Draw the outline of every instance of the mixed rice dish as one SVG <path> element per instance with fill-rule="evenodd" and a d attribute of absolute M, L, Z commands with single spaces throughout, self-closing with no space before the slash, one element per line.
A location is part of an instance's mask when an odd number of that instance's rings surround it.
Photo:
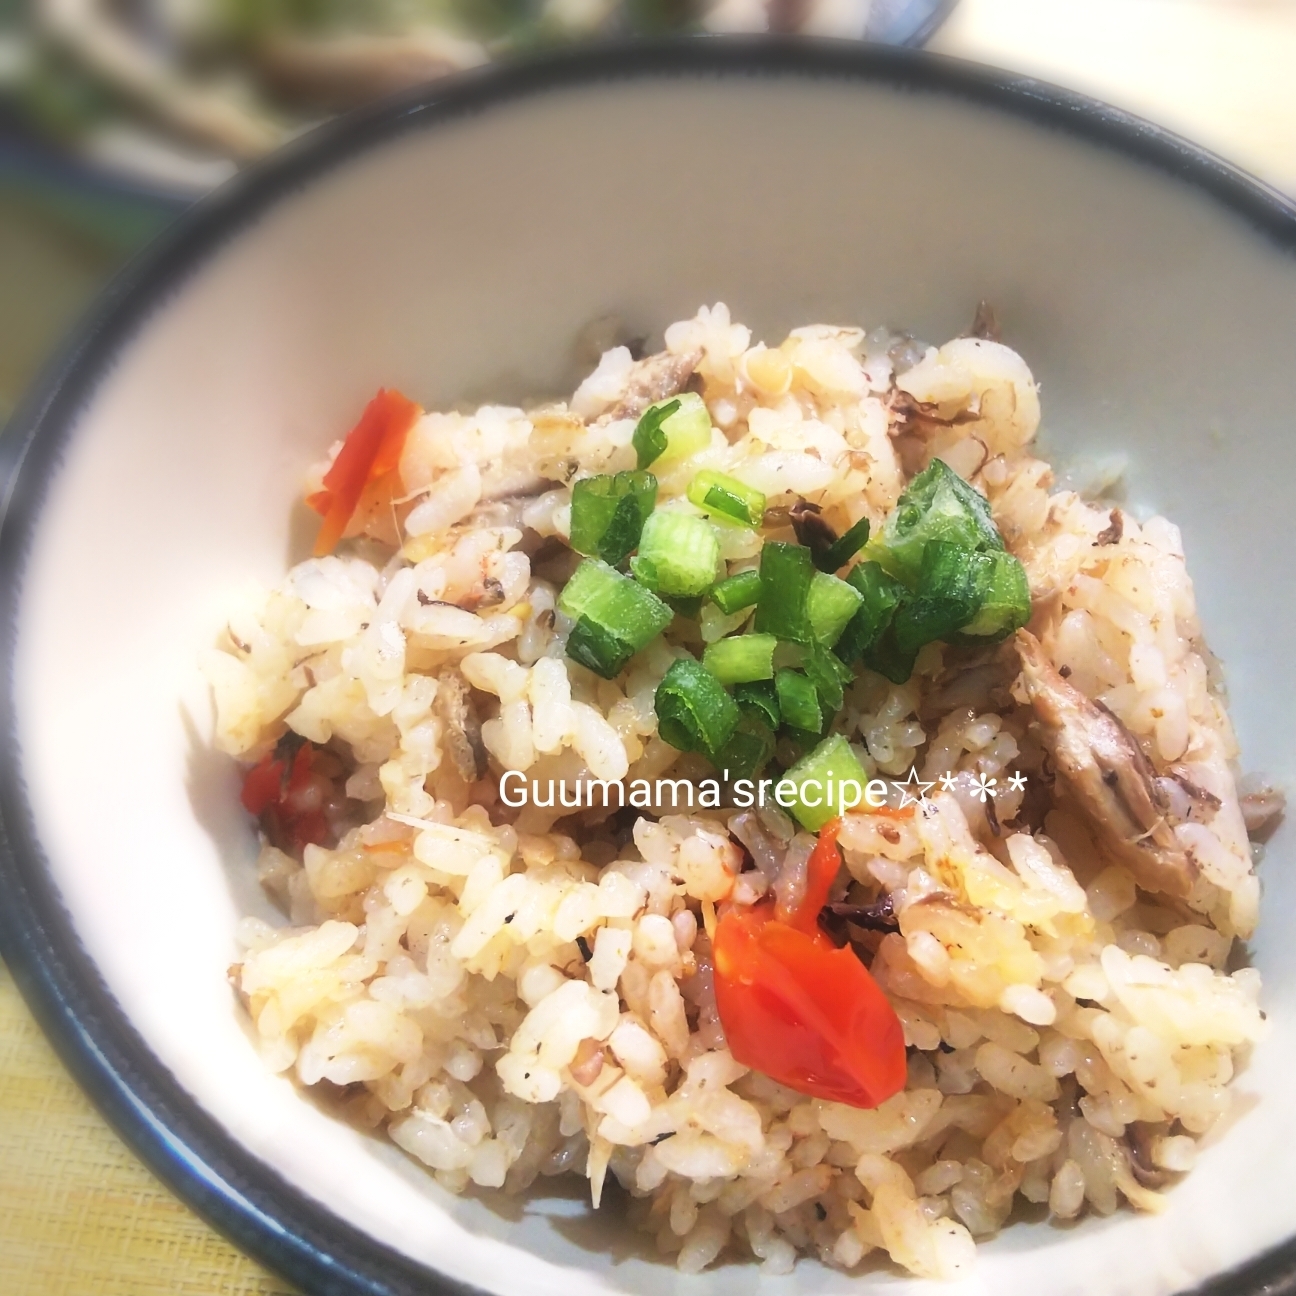
<path fill-rule="evenodd" d="M 1238 755 L 1217 664 L 1204 644 L 1178 529 L 1063 489 L 1031 447 L 1041 408 L 1031 371 L 987 323 L 937 349 L 885 330 L 810 325 L 770 348 L 717 305 L 666 329 L 664 351 L 644 357 L 613 346 L 566 403 L 431 413 L 385 389 L 307 479 L 306 502 L 322 517 L 315 554 L 235 611 L 207 659 L 221 748 L 245 764 L 242 801 L 260 828 L 259 878 L 292 925 L 245 919 L 231 977 L 270 1067 L 332 1097 L 340 1114 L 391 1139 L 449 1191 L 526 1192 L 541 1176 L 584 1175 L 595 1208 L 622 1210 L 686 1273 L 742 1255 L 785 1273 L 803 1253 L 844 1271 L 886 1262 L 920 1277 L 955 1278 L 1013 1214 L 1156 1211 L 1229 1106 L 1229 1081 L 1265 1028 L 1258 974 L 1244 963 L 1261 896 L 1252 846 L 1283 811 L 1277 791 L 1236 779 Z"/>

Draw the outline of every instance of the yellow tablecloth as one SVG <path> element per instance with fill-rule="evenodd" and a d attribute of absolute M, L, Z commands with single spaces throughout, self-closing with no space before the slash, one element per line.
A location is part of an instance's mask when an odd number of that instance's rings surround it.
<path fill-rule="evenodd" d="M 177 1201 L 112 1133 L 65 1072 L 22 1001 L 8 972 L 0 965 L 0 1292 L 7 1296 L 292 1296 L 291 1290 L 234 1249 Z"/>

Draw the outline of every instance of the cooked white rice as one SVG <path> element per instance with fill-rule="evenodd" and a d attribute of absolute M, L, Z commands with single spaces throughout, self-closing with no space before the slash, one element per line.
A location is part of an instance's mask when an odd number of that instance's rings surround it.
<path fill-rule="evenodd" d="M 660 474 L 660 501 L 678 501 L 698 468 L 718 468 L 768 493 L 772 507 L 810 500 L 841 530 L 865 514 L 878 526 L 914 472 L 937 455 L 989 496 L 998 526 L 1031 578 L 1035 634 L 1072 684 L 1113 711 L 1151 759 L 1200 875 L 1186 902 L 1143 893 L 1126 867 L 1105 857 L 1081 814 L 1047 801 L 1048 773 L 1029 709 L 1013 698 L 1013 644 L 952 676 L 939 645 L 926 648 L 908 685 L 864 673 L 838 722 L 870 776 L 962 774 L 917 817 L 848 814 L 841 838 L 853 899 L 892 897 L 900 931 L 867 939 L 865 954 L 902 1021 L 909 1050 L 908 1088 L 873 1111 L 801 1096 L 734 1062 L 715 1013 L 708 932 L 742 862 L 722 809 L 626 817 L 500 804 L 501 769 L 543 781 L 688 777 L 700 768 L 657 737 L 653 692 L 672 660 L 703 645 L 659 639 L 611 683 L 567 659 L 555 594 L 574 564 L 562 551 L 575 477 L 635 467 L 632 418 L 608 418 L 642 371 L 625 348 L 610 350 L 566 405 L 425 415 L 400 463 L 408 501 L 361 519 L 373 541 L 296 565 L 281 584 L 232 616 L 226 641 L 208 656 L 222 750 L 253 761 L 290 730 L 344 758 L 353 824 L 334 851 L 310 845 L 301 863 L 266 845 L 259 871 L 293 925 L 242 924 L 246 952 L 232 974 L 271 1068 L 333 1089 L 349 1117 L 385 1132 L 453 1193 L 472 1185 L 521 1193 L 541 1175 L 583 1174 L 607 1210 L 609 1172 L 623 1188 L 634 1220 L 689 1273 L 730 1252 L 785 1273 L 801 1252 L 848 1271 L 884 1255 L 914 1275 L 953 1277 L 1025 1198 L 1061 1220 L 1129 1205 L 1154 1212 L 1229 1104 L 1228 1081 L 1263 1028 L 1258 977 L 1237 955 L 1256 923 L 1259 891 L 1234 775 L 1237 751 L 1213 660 L 1203 644 L 1178 529 L 1161 517 L 1142 522 L 1052 486 L 1050 466 L 1029 454 L 1040 411 L 1036 384 L 1021 357 L 996 342 L 964 337 L 927 351 L 882 332 L 812 325 L 767 348 L 719 304 L 666 330 L 666 350 L 694 373 L 716 426 L 710 448 Z M 463 699 L 477 711 L 489 767 L 477 782 L 463 774 Z M 722 533 L 728 572 L 754 567 L 765 535 L 733 526 Z M 763 830 L 781 851 L 794 825 L 766 809 Z M 1003 779 L 1020 769 L 1045 799 L 1031 807 Z M 978 776 L 1000 780 L 991 815 L 972 790 Z M 704 640 L 733 628 L 713 607 L 701 623 Z M 765 877 L 748 872 L 738 884 L 752 899 Z"/>

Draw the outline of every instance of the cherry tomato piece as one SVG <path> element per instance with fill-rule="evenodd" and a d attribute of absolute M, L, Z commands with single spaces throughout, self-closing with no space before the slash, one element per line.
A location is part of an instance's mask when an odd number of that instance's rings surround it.
<path fill-rule="evenodd" d="M 317 557 L 330 553 L 344 534 L 368 483 L 387 473 L 396 471 L 407 436 L 423 411 L 397 390 L 380 389 L 364 410 L 359 421 L 348 435 L 323 480 L 323 489 L 312 494 L 306 502 L 324 517 L 313 549 Z"/>
<path fill-rule="evenodd" d="M 907 1068 L 903 1029 L 884 993 L 851 948 L 838 949 L 816 923 L 841 863 L 836 843 L 840 820 L 826 824 L 808 864 L 805 896 L 794 912 L 784 916 L 770 899 L 745 909 L 728 909 L 719 919 L 713 942 L 717 1007 L 734 1058 L 796 1091 L 858 1107 L 873 1108 L 905 1087 Z"/>

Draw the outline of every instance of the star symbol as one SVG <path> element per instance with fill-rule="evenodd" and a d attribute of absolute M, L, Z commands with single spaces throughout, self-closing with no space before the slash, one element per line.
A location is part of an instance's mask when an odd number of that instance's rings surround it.
<path fill-rule="evenodd" d="M 957 784 L 957 774 L 952 773 L 944 773 L 940 775 L 941 788 L 945 792 L 953 792 Z"/>
<path fill-rule="evenodd" d="M 892 780 L 892 784 L 901 794 L 900 809 L 904 808 L 911 804 L 925 803 L 927 790 L 935 786 L 935 782 L 926 782 L 919 778 L 915 767 L 911 767 L 910 774 L 905 781 Z"/>
<path fill-rule="evenodd" d="M 1015 772 L 1007 779 L 1007 783 L 1010 789 L 1014 791 L 1024 791 L 1027 781 L 1027 776 L 1019 772 Z"/>

